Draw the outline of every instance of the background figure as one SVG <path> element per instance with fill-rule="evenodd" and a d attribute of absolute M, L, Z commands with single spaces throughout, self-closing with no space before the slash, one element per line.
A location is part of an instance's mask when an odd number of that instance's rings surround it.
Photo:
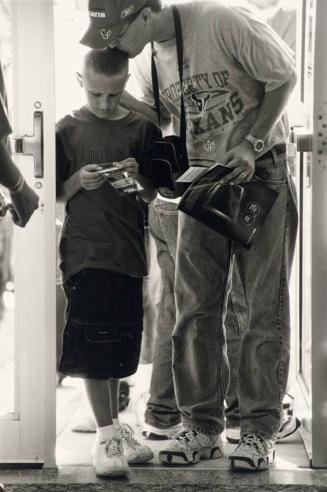
<path fill-rule="evenodd" d="M 34 212 L 38 207 L 39 197 L 26 183 L 23 176 L 11 158 L 11 152 L 8 137 L 12 130 L 9 123 L 7 111 L 7 96 L 2 68 L 0 59 L 0 184 L 8 189 L 12 206 L 10 210 L 12 218 L 15 224 L 21 227 L 25 226 Z"/>
<path fill-rule="evenodd" d="M 156 328 L 158 313 L 158 309 L 161 293 L 161 284 L 160 271 L 157 262 L 157 255 L 156 246 L 149 222 L 149 216 L 152 205 L 153 204 L 145 205 L 145 244 L 147 256 L 148 268 L 148 275 L 144 277 L 143 286 L 143 305 L 144 313 L 143 322 L 144 324 L 142 340 L 140 360 L 140 365 L 147 365 L 153 363 L 155 340 L 156 336 Z"/>
<path fill-rule="evenodd" d="M 172 333 L 176 318 L 176 313 L 174 291 L 176 259 L 178 220 L 177 204 L 166 200 L 162 200 L 159 195 L 150 209 L 149 218 L 150 227 L 156 244 L 158 262 L 161 274 L 162 289 L 157 322 L 155 350 L 150 388 L 150 394 L 145 413 L 145 422 L 142 434 L 151 439 L 166 439 L 172 437 L 180 428 L 181 416 L 176 401 L 173 378 L 172 359 Z"/>

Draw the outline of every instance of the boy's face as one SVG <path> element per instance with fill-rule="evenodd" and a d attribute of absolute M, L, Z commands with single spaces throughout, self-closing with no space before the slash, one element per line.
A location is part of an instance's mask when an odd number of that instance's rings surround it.
<path fill-rule="evenodd" d="M 124 72 L 110 77 L 105 75 L 96 73 L 91 69 L 87 70 L 83 70 L 83 74 L 78 76 L 79 83 L 84 88 L 87 100 L 88 107 L 91 112 L 100 118 L 110 118 L 114 116 L 126 84 L 128 77 L 128 73 L 124 71 Z"/>

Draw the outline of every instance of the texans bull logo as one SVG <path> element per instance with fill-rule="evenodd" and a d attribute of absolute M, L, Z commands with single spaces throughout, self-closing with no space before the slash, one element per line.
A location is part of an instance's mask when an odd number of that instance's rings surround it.
<path fill-rule="evenodd" d="M 192 106 L 194 106 L 197 108 L 198 112 L 202 113 L 206 108 L 208 104 L 209 101 L 223 95 L 229 94 L 229 91 L 225 90 L 214 90 L 214 91 L 207 92 L 209 91 L 203 91 L 191 94 L 191 95 L 187 97 Z"/>

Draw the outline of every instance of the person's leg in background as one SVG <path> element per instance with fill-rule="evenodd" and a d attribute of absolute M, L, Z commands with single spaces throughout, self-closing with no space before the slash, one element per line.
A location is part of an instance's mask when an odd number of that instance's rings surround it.
<path fill-rule="evenodd" d="M 144 416 L 146 408 L 146 404 L 149 398 L 149 391 L 153 365 L 154 349 L 156 336 L 158 312 L 161 296 L 161 274 L 157 259 L 157 253 L 155 241 L 149 226 L 147 209 L 146 213 L 145 230 L 145 246 L 147 255 L 148 269 L 148 274 L 143 280 L 143 311 L 144 309 L 142 342 L 140 358 L 140 362 L 136 374 L 129 379 L 131 385 L 129 409 L 136 425 L 143 428 L 144 424 Z"/>
<path fill-rule="evenodd" d="M 166 438 L 171 437 L 170 433 L 176 432 L 179 428 L 179 424 L 181 419 L 179 410 L 176 403 L 172 369 L 172 332 L 175 322 L 175 301 L 174 292 L 176 248 L 178 224 L 178 215 L 177 204 L 157 199 L 149 208 L 149 221 L 151 232 L 154 238 L 157 250 L 157 258 L 161 273 L 161 280 L 162 284 L 161 297 L 158 313 L 155 347 L 154 351 L 153 366 L 150 388 L 150 395 L 145 414 L 145 422 L 143 434 L 149 438 Z"/>

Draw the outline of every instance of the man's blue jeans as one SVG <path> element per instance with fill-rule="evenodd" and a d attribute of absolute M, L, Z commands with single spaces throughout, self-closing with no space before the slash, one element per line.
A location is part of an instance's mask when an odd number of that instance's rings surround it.
<path fill-rule="evenodd" d="M 173 333 L 173 371 L 176 395 L 183 422 L 188 427 L 210 433 L 221 433 L 224 428 L 224 402 L 228 384 L 228 365 L 224 324 L 230 280 L 231 259 L 235 257 L 243 287 L 247 310 L 246 328 L 243 337 L 239 365 L 239 378 L 238 391 L 242 432 L 260 432 L 268 436 L 276 436 L 280 425 L 283 397 L 285 393 L 288 375 L 290 342 L 289 295 L 289 274 L 293 256 L 297 225 L 297 213 L 291 178 L 288 174 L 284 146 L 275 148 L 256 164 L 256 176 L 280 193 L 258 236 L 248 251 L 224 238 L 183 213 L 179 213 L 175 283 L 176 323 Z"/>

